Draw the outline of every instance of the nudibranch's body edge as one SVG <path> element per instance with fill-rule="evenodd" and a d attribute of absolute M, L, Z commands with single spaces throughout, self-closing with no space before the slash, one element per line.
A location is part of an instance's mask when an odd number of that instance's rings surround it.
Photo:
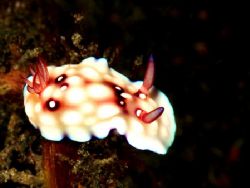
<path fill-rule="evenodd" d="M 97 59 L 91 57 L 83 60 L 79 65 L 64 65 L 60 67 L 48 66 L 48 77 L 44 70 L 38 67 L 28 79 L 31 83 L 36 81 L 34 93 L 29 91 L 28 87 L 33 85 L 26 84 L 24 88 L 24 99 L 25 111 L 28 116 L 31 123 L 41 131 L 42 136 L 49 140 L 60 141 L 66 136 L 74 141 L 83 142 L 90 140 L 92 135 L 100 139 L 107 137 L 111 129 L 116 129 L 119 134 L 125 135 L 129 143 L 133 146 L 139 149 L 152 151 L 161 154 L 166 154 L 173 141 L 176 129 L 173 109 L 166 95 L 152 86 L 154 69 L 153 61 L 149 63 L 147 72 L 144 81 L 131 82 L 128 78 L 108 66 L 107 60 L 103 58 Z M 34 80 L 39 71 L 41 77 L 38 81 Z M 44 82 L 47 84 L 44 88 Z"/>

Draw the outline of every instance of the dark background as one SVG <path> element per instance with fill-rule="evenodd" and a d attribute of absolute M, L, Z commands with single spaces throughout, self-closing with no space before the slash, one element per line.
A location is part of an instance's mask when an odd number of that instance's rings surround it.
<path fill-rule="evenodd" d="M 173 106 L 177 122 L 177 131 L 175 140 L 167 155 L 161 157 L 160 164 L 151 165 L 152 171 L 162 183 L 160 187 L 243 187 L 247 183 L 245 171 L 246 135 L 246 125 L 244 117 L 248 115 L 249 107 L 249 90 L 248 86 L 250 72 L 242 58 L 240 40 L 239 24 L 241 20 L 238 16 L 238 10 L 236 5 L 227 1 L 192 0 L 188 1 L 175 0 L 163 1 L 102 1 L 98 0 L 94 2 L 85 0 L 71 1 L 56 0 L 52 1 L 30 1 L 24 15 L 34 15 L 39 14 L 46 26 L 44 30 L 47 30 L 48 34 L 54 36 L 65 36 L 68 41 L 74 32 L 80 33 L 83 37 L 85 43 L 93 41 L 99 44 L 97 56 L 101 56 L 108 49 L 119 52 L 112 66 L 134 79 L 143 79 L 143 68 L 136 69 L 133 63 L 137 57 L 141 57 L 144 67 L 150 54 L 154 56 L 156 67 L 155 85 L 167 94 Z M 147 177 L 137 175 L 138 185 L 147 187 Z M 83 22 L 75 24 L 73 18 L 74 13 L 84 15 Z M 7 1 L 2 1 L 2 7 L 15 6 Z M 29 45 L 34 47 L 38 45 L 36 41 L 31 41 Z M 64 55 L 58 53 L 59 58 Z"/>

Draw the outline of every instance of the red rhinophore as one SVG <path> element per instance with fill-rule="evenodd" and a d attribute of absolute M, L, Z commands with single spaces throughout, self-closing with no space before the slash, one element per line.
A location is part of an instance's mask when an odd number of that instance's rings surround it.
<path fill-rule="evenodd" d="M 31 73 L 33 77 L 33 81 L 29 81 L 28 79 L 25 79 L 26 85 L 27 83 L 27 88 L 30 93 L 33 93 L 40 94 L 46 86 L 49 79 L 49 75 L 46 62 L 45 61 L 45 60 L 40 57 L 39 56 L 38 61 L 35 65 L 31 65 L 29 68 Z"/>
<path fill-rule="evenodd" d="M 154 72 L 155 72 L 153 56 L 151 55 L 149 59 L 147 68 L 143 82 L 142 86 L 141 87 L 138 92 L 140 92 L 146 95 L 147 95 L 149 91 L 153 84 L 154 78 Z M 147 112 L 141 109 L 137 109 L 136 112 L 136 116 L 140 119 L 145 123 L 150 123 L 154 121 L 159 118 L 162 114 L 164 110 L 164 108 L 163 107 L 159 107 L 149 112 Z"/>
<path fill-rule="evenodd" d="M 151 123 L 152 122 L 159 118 L 162 114 L 164 110 L 164 109 L 163 107 L 160 107 L 156 108 L 157 109 L 151 111 L 151 112 L 144 113 L 141 118 L 143 122 L 147 123 Z"/>
<path fill-rule="evenodd" d="M 149 112 L 147 112 L 141 109 L 137 109 L 136 114 L 138 110 L 138 114 L 135 115 L 145 123 L 150 123 L 154 121 L 159 118 L 162 114 L 164 110 L 164 108 L 163 107 L 159 107 Z"/>
<path fill-rule="evenodd" d="M 147 94 L 150 88 L 152 87 L 154 79 L 154 62 L 152 54 L 149 59 L 147 68 L 144 78 L 143 84 L 141 88 L 140 89 L 140 90 L 142 93 Z"/>

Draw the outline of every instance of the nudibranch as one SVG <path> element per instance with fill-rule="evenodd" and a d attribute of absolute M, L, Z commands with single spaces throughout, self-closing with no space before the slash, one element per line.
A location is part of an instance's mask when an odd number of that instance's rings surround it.
<path fill-rule="evenodd" d="M 68 64 L 57 67 L 55 66 L 47 66 L 45 60 L 39 58 L 37 63 L 30 67 L 31 75 L 25 80 L 24 93 L 24 101 L 25 111 L 31 123 L 34 127 L 39 129 L 43 137 L 49 140 L 58 141 L 62 140 L 65 136 L 74 141 L 82 142 L 89 141 L 93 135 L 100 139 L 107 137 L 111 129 L 116 129 L 120 135 L 125 135 L 129 144 L 139 149 L 152 151 L 161 154 L 165 154 L 173 142 L 176 129 L 176 125 L 172 107 L 168 99 L 165 94 L 153 87 L 154 73 L 154 64 L 152 56 L 149 59 L 148 66 L 143 81 L 131 82 L 128 78 L 109 67 L 106 58 L 101 58 L 97 59 L 93 57 L 85 58 L 80 64 Z"/>

